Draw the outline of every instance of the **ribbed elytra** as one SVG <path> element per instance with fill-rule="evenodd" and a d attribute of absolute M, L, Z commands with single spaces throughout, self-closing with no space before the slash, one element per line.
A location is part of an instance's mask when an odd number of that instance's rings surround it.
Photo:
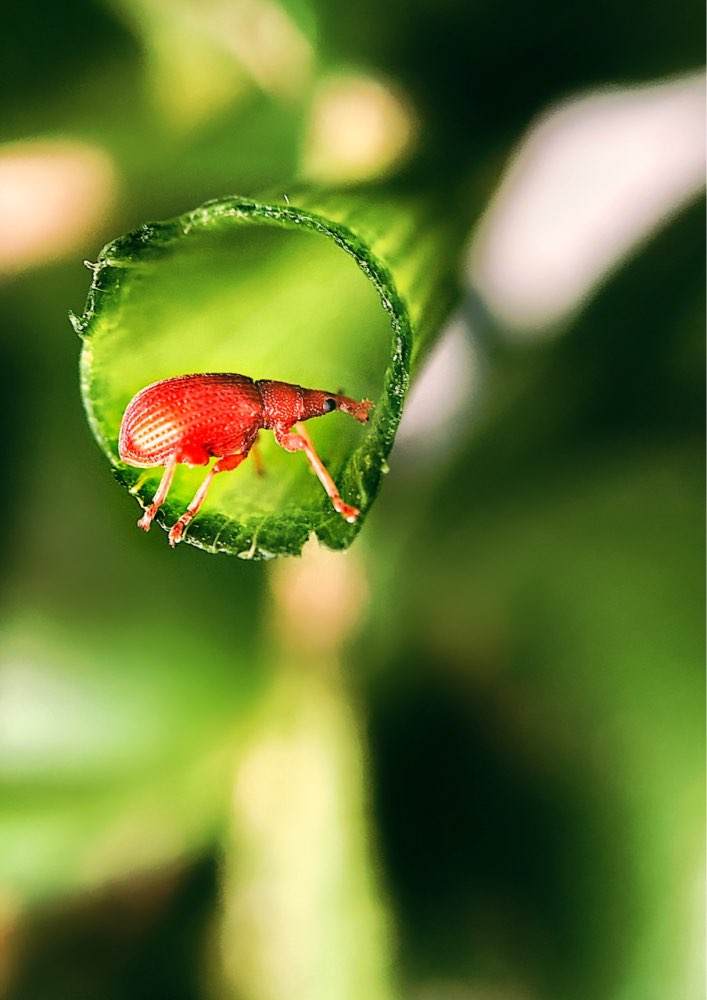
<path fill-rule="evenodd" d="M 182 375 L 152 383 L 136 394 L 126 408 L 121 424 L 119 440 L 119 455 L 126 464 L 142 468 L 164 466 L 165 470 L 152 502 L 138 523 L 146 532 L 166 497 L 177 465 L 206 466 L 212 457 L 217 458 L 185 512 L 169 531 L 169 543 L 175 546 L 202 505 L 215 474 L 236 468 L 249 454 L 261 429 L 272 430 L 278 445 L 290 452 L 303 451 L 337 511 L 352 524 L 360 512 L 341 498 L 335 484 L 318 455 L 301 422 L 339 409 L 363 423 L 367 422 L 372 404 L 369 400 L 357 401 L 342 394 L 307 388 L 281 381 L 252 379 L 236 373 L 203 373 Z"/>

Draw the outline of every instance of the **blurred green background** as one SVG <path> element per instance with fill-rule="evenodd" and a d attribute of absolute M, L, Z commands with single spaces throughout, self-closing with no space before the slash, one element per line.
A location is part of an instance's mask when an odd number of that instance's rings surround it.
<path fill-rule="evenodd" d="M 40 1 L 7 9 L 0 38 L 0 333 L 4 543 L 0 647 L 0 995 L 16 1000 L 233 999 L 244 1000 L 542 1000 L 696 998 L 703 995 L 704 762 L 704 213 L 699 199 L 704 169 L 703 10 L 692 2 L 496 5 L 489 0 L 341 5 L 325 0 L 121 0 L 54 4 Z M 92 262 L 106 241 L 150 219 L 167 218 L 212 197 L 283 189 L 299 178 L 329 187 L 368 184 L 389 194 L 418 190 L 468 231 L 457 309 L 414 387 L 381 496 L 348 554 L 308 548 L 302 558 L 257 564 L 189 549 L 170 552 L 162 531 L 138 532 L 136 502 L 118 487 L 86 424 L 78 387 L 78 343 L 66 316 L 83 308 Z M 351 328 L 355 307 L 333 279 L 329 290 Z"/>

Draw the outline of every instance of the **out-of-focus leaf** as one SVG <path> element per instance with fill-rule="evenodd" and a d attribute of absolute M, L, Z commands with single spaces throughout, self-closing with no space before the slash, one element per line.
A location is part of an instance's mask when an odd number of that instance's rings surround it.
<path fill-rule="evenodd" d="M 297 1000 L 319 997 L 329 1000 L 388 1000 L 397 994 L 393 985 L 393 943 L 381 873 L 375 862 L 376 843 L 367 816 L 365 750 L 355 707 L 333 664 L 314 657 L 290 664 L 276 675 L 273 684 L 258 705 L 257 724 L 240 749 L 231 802 L 231 814 L 223 868 L 221 942 L 225 995 L 286 997 Z"/>
<path fill-rule="evenodd" d="M 434 486 L 395 566 L 377 566 L 375 610 L 387 669 L 374 710 L 373 760 L 380 761 L 376 796 L 393 883 L 400 891 L 408 948 L 426 975 L 439 959 L 469 978 L 495 964 L 541 994 L 565 997 L 703 995 L 699 888 L 703 863 L 704 675 L 703 213 L 700 206 L 674 222 L 608 283 L 562 339 L 535 350 L 498 349 L 493 404 L 446 479 Z M 434 532 L 434 546 L 408 544 Z M 477 928 L 473 951 L 469 946 L 469 927 Z"/>
<path fill-rule="evenodd" d="M 657 998 L 674 989 L 690 999 L 700 997 L 699 890 L 703 857 L 703 707 L 702 549 L 698 531 L 703 490 L 694 452 L 614 455 L 588 469 L 561 470 L 541 488 L 521 485 L 492 509 L 477 507 L 463 530 L 444 531 L 419 560 L 404 618 L 409 630 L 407 654 L 393 652 L 391 690 L 374 723 L 373 754 L 383 760 L 376 784 L 388 864 L 407 905 L 408 948 L 426 972 L 440 955 L 452 956 L 460 975 L 486 968 L 490 954 L 549 996 L 549 982 L 560 983 L 556 995 L 571 997 L 636 995 Z M 500 907 L 551 946 L 534 949 L 530 968 L 521 936 L 487 920 Z M 475 953 L 470 954 L 468 926 L 479 927 Z M 433 936 L 444 913 L 444 937 Z M 418 776 L 413 786 L 404 787 L 409 772 Z M 408 568 L 396 577 L 411 580 Z"/>
<path fill-rule="evenodd" d="M 308 0 L 292 4 L 259 0 L 212 0 L 207 4 L 185 0 L 164 3 L 159 0 L 135 3 L 130 0 L 115 0 L 115 7 L 130 25 L 144 48 L 151 79 L 151 87 L 157 104 L 171 123 L 187 128 L 197 125 L 234 101 L 242 100 L 254 85 L 280 99 L 299 98 L 309 81 L 314 55 L 311 38 L 316 26 Z"/>
<path fill-rule="evenodd" d="M 255 558 L 297 553 L 312 532 L 333 549 L 349 545 L 377 493 L 394 438 L 413 367 L 437 333 L 454 300 L 462 226 L 437 215 L 427 203 L 382 201 L 368 194 L 298 194 L 280 201 L 227 200 L 211 202 L 170 222 L 147 225 L 105 247 L 96 265 L 85 313 L 72 321 L 83 339 L 82 387 L 89 423 L 121 482 L 129 487 L 139 479 L 136 470 L 121 465 L 116 445 L 123 410 L 135 392 L 155 380 L 188 372 L 235 371 L 256 378 L 274 378 L 375 400 L 372 418 L 365 431 L 340 412 L 316 423 L 311 434 L 345 499 L 361 508 L 362 517 L 352 526 L 336 514 L 300 455 L 287 455 L 267 440 L 264 451 L 267 475 L 258 479 L 249 463 L 235 475 L 219 476 L 204 508 L 185 538 L 201 548 Z M 186 508 L 204 472 L 180 468 L 159 520 L 166 527 Z M 155 474 L 138 495 L 143 506 L 151 499 L 159 477 Z"/>
<path fill-rule="evenodd" d="M 237 732 L 233 720 L 240 720 L 258 684 L 258 669 L 235 670 L 233 655 L 208 636 L 191 637 L 169 622 L 165 628 L 130 627 L 106 640 L 106 630 L 28 616 L 3 623 L 0 650 L 0 895 L 18 905 L 98 886 L 109 880 L 167 863 L 204 847 L 222 818 Z"/>

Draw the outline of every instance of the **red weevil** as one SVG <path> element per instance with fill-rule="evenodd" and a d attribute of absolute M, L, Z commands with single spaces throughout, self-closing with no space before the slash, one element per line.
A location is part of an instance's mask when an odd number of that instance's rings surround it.
<path fill-rule="evenodd" d="M 136 394 L 126 408 L 120 428 L 119 453 L 123 463 L 142 468 L 165 466 L 165 470 L 152 502 L 137 525 L 147 531 L 168 493 L 176 466 L 181 463 L 191 466 L 207 465 L 213 456 L 218 459 L 206 476 L 187 509 L 169 531 L 169 543 L 175 546 L 200 508 L 216 474 L 234 469 L 247 457 L 261 429 L 273 430 L 278 445 L 290 452 L 303 451 L 337 511 L 351 524 L 357 519 L 360 511 L 343 500 L 300 421 L 323 415 L 337 409 L 349 414 L 362 423 L 367 422 L 372 403 L 367 400 L 357 401 L 342 394 L 304 388 L 295 384 L 271 380 L 254 380 L 241 374 L 210 373 L 184 375 L 155 382 Z"/>

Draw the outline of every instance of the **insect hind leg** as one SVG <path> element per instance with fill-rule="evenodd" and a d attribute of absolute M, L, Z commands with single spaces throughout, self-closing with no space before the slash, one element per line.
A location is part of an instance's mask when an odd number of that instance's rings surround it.
<path fill-rule="evenodd" d="M 185 531 L 192 519 L 196 516 L 206 497 L 213 480 L 218 473 L 233 470 L 247 457 L 248 451 L 227 456 L 218 460 L 210 470 L 202 482 L 187 509 L 169 531 L 169 543 L 173 548 L 181 541 Z"/>
<path fill-rule="evenodd" d="M 138 522 L 138 526 L 145 531 L 149 531 L 152 522 L 159 508 L 164 502 L 169 491 L 178 459 L 176 451 L 169 459 L 167 463 L 161 480 L 152 502 Z"/>
<path fill-rule="evenodd" d="M 265 468 L 260 447 L 259 436 L 257 433 L 251 447 L 251 453 L 255 467 L 256 472 L 259 477 L 263 477 L 265 474 Z"/>

